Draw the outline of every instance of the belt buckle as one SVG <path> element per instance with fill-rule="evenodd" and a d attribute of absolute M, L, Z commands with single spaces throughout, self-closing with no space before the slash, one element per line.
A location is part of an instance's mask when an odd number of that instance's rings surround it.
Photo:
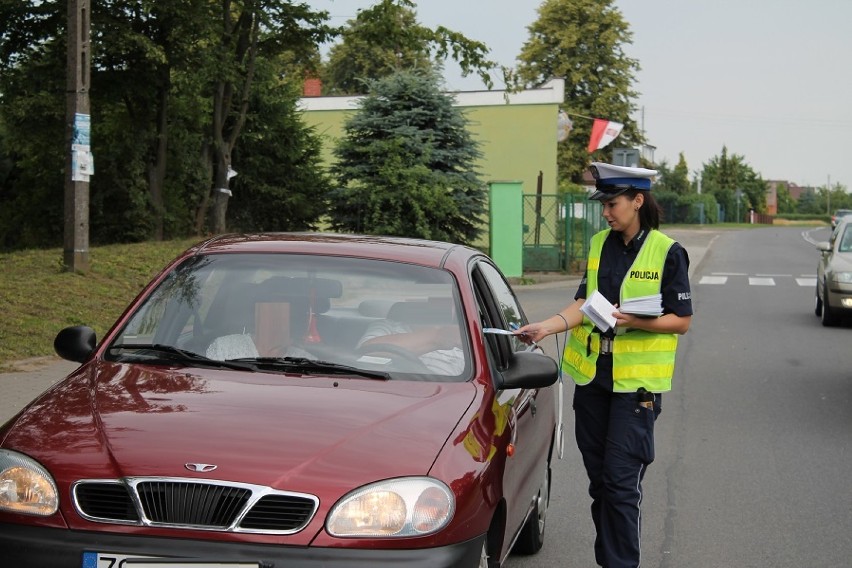
<path fill-rule="evenodd" d="M 599 353 L 603 355 L 611 354 L 613 346 L 613 340 L 608 337 L 600 336 L 600 348 Z"/>

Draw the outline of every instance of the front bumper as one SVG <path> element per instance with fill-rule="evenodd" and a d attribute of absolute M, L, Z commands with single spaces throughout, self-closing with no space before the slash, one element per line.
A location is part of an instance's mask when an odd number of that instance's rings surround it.
<path fill-rule="evenodd" d="M 171 557 L 208 560 L 225 564 L 229 562 L 256 562 L 265 568 L 372 568 L 386 566 L 404 566 L 408 568 L 477 567 L 485 535 L 457 544 L 432 549 L 365 549 L 294 547 L 151 537 L 130 536 L 0 523 L 0 556 L 3 566 L 37 568 L 83 568 L 83 551 L 111 552 L 128 555 Z"/>
<path fill-rule="evenodd" d="M 827 297 L 824 301 L 833 309 L 846 311 L 852 313 L 852 284 L 844 283 L 839 284 L 834 282 L 830 282 Z"/>

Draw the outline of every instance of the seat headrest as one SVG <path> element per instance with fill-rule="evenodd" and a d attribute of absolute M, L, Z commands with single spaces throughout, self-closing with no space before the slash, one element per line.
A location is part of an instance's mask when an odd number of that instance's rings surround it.
<path fill-rule="evenodd" d="M 277 276 L 269 278 L 258 284 L 258 298 L 295 297 L 309 297 L 313 293 L 316 298 L 338 298 L 342 296 L 342 282 L 335 279 L 322 278 Z"/>

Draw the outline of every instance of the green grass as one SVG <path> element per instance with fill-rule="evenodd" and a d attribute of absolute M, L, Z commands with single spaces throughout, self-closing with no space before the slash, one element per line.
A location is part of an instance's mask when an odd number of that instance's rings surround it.
<path fill-rule="evenodd" d="M 194 239 L 91 247 L 89 252 L 90 270 L 86 275 L 64 271 L 62 249 L 31 250 L 0 254 L 0 358 L 0 369 L 9 368 L 11 362 L 37 357 L 53 355 L 53 341 L 58 331 L 67 326 L 83 324 L 92 327 L 100 338 L 147 283 L 176 255 L 201 239 Z"/>

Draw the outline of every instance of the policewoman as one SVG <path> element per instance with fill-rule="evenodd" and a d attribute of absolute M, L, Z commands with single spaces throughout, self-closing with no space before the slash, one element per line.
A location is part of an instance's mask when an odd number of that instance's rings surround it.
<path fill-rule="evenodd" d="M 641 483 L 647 467 L 654 459 L 654 423 L 661 410 L 661 394 L 671 389 L 678 337 L 688 331 L 693 313 L 688 275 L 689 259 L 684 247 L 659 231 L 661 211 L 650 190 L 655 170 L 594 163 L 589 167 L 596 181 L 596 191 L 589 197 L 602 202 L 602 214 L 610 227 L 592 236 L 586 272 L 570 305 L 548 319 L 521 327 L 517 332 L 525 342 L 536 342 L 549 335 L 568 331 L 561 369 L 572 377 L 576 385 L 573 402 L 576 440 L 590 481 L 591 513 L 596 530 L 595 553 L 597 564 L 609 568 L 640 567 L 640 527 Z M 596 289 L 615 306 L 616 327 L 605 330 L 598 329 L 579 309 Z M 629 299 L 660 295 L 660 308 L 655 315 L 633 315 L 616 309 Z"/>

